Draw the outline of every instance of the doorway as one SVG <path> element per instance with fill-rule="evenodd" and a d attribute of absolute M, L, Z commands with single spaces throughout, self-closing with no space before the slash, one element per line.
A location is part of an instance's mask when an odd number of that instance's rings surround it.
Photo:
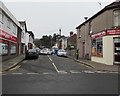
<path fill-rule="evenodd" d="M 120 64 L 120 37 L 118 38 L 114 38 L 114 64 Z"/>

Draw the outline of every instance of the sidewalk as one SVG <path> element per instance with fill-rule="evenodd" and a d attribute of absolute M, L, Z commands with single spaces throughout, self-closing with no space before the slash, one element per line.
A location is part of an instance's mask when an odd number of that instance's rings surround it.
<path fill-rule="evenodd" d="M 120 69 L 120 65 L 108 65 L 100 63 L 97 63 L 89 60 L 81 59 L 77 60 L 76 58 L 69 56 L 67 57 L 74 60 L 75 60 L 75 61 L 83 64 L 91 67 L 95 69 L 96 70 L 109 71 L 114 72 L 118 72 L 119 71 L 118 68 Z"/>
<path fill-rule="evenodd" d="M 26 55 L 22 55 L 18 56 L 14 58 L 7 60 L 3 62 L 2 63 L 0 66 L 0 72 L 3 71 L 8 70 L 8 69 L 13 67 L 17 65 L 17 64 L 23 60 L 24 60 L 25 56 Z"/>

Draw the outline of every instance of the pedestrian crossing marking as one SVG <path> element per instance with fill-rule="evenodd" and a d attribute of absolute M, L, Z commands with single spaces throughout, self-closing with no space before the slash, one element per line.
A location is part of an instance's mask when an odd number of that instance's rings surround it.
<path fill-rule="evenodd" d="M 61 70 L 58 72 L 51 72 L 53 73 L 46 72 L 34 73 L 35 72 L 31 73 L 4 73 L 0 75 L 20 75 L 24 74 L 31 75 L 37 75 L 41 74 L 45 75 L 50 74 L 57 74 L 55 73 L 60 74 L 71 74 L 69 73 L 74 74 L 80 74 L 84 73 L 89 74 L 95 74 L 95 73 L 99 74 L 103 74 L 107 73 L 112 74 L 118 74 L 120 72 L 115 72 L 101 71 L 95 71 L 83 70 L 84 71 L 71 70 L 69 71 Z"/>

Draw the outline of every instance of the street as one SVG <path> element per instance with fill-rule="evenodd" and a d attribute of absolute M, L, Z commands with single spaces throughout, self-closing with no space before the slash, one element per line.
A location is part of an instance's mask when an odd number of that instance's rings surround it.
<path fill-rule="evenodd" d="M 98 71 L 89 67 L 76 62 L 75 61 L 68 58 L 63 57 L 59 57 L 55 55 L 39 55 L 39 59 L 25 60 L 17 65 L 16 67 L 11 69 L 7 72 L 3 73 L 2 78 L 3 94 L 118 94 L 118 73 L 112 72 L 102 71 Z"/>

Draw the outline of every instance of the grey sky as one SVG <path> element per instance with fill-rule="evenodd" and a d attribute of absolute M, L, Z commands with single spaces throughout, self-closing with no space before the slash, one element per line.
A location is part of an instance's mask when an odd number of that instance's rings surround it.
<path fill-rule="evenodd" d="M 97 2 L 6 2 L 4 3 L 6 6 L 17 19 L 18 20 L 26 20 L 27 24 L 28 30 L 32 30 L 34 32 L 35 36 L 35 38 L 40 38 L 44 35 L 51 35 L 55 33 L 58 33 L 59 28 L 63 29 L 62 30 L 62 35 L 64 35 L 68 36 L 70 31 L 72 31 L 76 32 L 75 28 L 84 21 L 84 16 L 86 16 L 90 17 L 100 10 L 100 6 Z M 108 4 L 110 4 L 110 2 L 102 2 L 102 8 L 106 6 Z"/>

